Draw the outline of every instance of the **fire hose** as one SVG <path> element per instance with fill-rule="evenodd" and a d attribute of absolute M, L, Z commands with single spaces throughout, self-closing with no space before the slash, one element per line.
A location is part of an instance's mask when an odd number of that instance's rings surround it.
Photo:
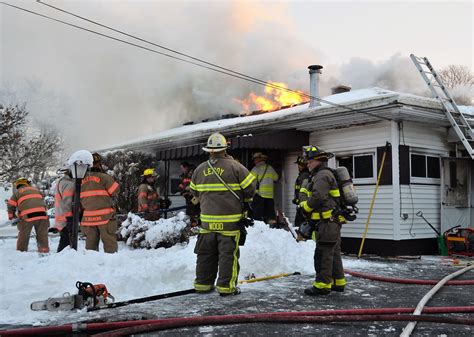
<path fill-rule="evenodd" d="M 299 312 L 284 312 L 214 316 L 187 317 L 147 320 L 141 320 L 100 323 L 79 323 L 54 326 L 5 330 L 0 330 L 0 336 L 33 336 L 51 334 L 89 333 L 120 329 L 153 324 L 161 325 L 162 329 L 167 328 L 188 326 L 187 322 L 194 322 L 188 325 L 211 325 L 210 321 L 215 321 L 214 325 L 237 323 L 273 322 L 290 323 L 306 322 L 311 323 L 326 323 L 342 321 L 393 321 L 397 320 L 404 321 L 416 320 L 421 321 L 434 321 L 442 323 L 463 324 L 474 325 L 474 319 L 458 318 L 454 319 L 445 317 L 402 315 L 414 312 L 414 308 L 374 308 L 366 309 L 357 309 L 325 310 Z M 426 314 L 465 313 L 474 313 L 474 306 L 459 306 L 457 307 L 426 307 L 421 311 Z M 301 317 L 301 321 L 296 320 Z M 178 326 L 169 326 L 173 324 Z"/>
<path fill-rule="evenodd" d="M 412 279 L 405 279 L 399 278 L 385 277 L 377 275 L 365 273 L 352 271 L 353 270 L 344 269 L 344 272 L 352 276 L 376 281 L 392 283 L 410 284 L 425 285 L 436 285 L 440 280 L 434 280 Z M 471 280 L 457 280 L 449 281 L 444 285 L 474 285 L 474 280 L 470 279 Z"/>
<path fill-rule="evenodd" d="M 413 314 L 417 316 L 420 315 L 425 305 L 436 293 L 440 288 L 450 280 L 470 270 L 474 269 L 474 266 L 468 266 L 458 271 L 448 275 L 437 283 L 420 301 L 417 306 Z M 416 321 L 410 321 L 405 328 L 400 336 L 403 337 L 409 337 L 414 329 L 416 325 Z"/>

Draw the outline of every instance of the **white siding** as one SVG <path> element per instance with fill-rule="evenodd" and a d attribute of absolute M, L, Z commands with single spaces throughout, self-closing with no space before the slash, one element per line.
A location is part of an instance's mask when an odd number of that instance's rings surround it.
<path fill-rule="evenodd" d="M 393 219 L 393 203 L 392 186 L 379 186 L 378 192 L 375 201 L 372 214 L 367 233 L 367 238 L 374 239 L 380 239 L 393 240 L 394 236 Z M 366 186 L 356 186 L 356 190 L 359 197 L 359 204 L 358 202 L 359 212 L 356 221 L 343 225 L 342 230 L 342 237 L 362 238 L 367 220 L 371 201 L 375 187 L 375 185 L 370 185 Z"/>
<path fill-rule="evenodd" d="M 314 132 L 310 134 L 310 143 L 319 146 L 325 150 L 338 153 L 345 153 L 359 150 L 372 149 L 385 145 L 386 141 L 391 141 L 391 123 L 386 121 L 382 122 L 360 126 L 341 129 L 329 130 Z"/>
<path fill-rule="evenodd" d="M 447 141 L 448 129 L 444 127 L 436 127 L 414 122 L 403 122 L 403 132 L 400 132 L 400 144 L 418 148 L 422 148 L 446 155 L 448 155 L 450 147 Z"/>
<path fill-rule="evenodd" d="M 294 163 L 296 160 L 298 155 L 301 155 L 301 152 L 288 153 L 284 158 L 282 179 L 284 186 L 282 193 L 283 205 L 283 209 L 286 215 L 293 224 L 295 216 L 296 210 L 296 205 L 292 204 L 292 200 L 294 196 L 294 189 L 295 181 L 298 175 L 298 166 Z"/>
<path fill-rule="evenodd" d="M 420 217 L 416 216 L 416 213 L 421 210 L 423 212 L 423 216 L 438 230 L 440 229 L 440 186 L 432 185 L 412 185 L 410 186 L 402 185 L 401 190 L 401 214 L 407 214 L 408 218 L 406 220 L 400 219 L 400 231 L 401 239 L 419 239 L 436 237 L 436 235 L 426 222 Z"/>

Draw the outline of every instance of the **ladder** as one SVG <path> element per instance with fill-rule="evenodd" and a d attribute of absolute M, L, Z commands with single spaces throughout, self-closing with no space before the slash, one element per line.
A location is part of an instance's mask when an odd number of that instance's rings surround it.
<path fill-rule="evenodd" d="M 440 77 L 426 57 L 418 57 L 411 53 L 410 57 L 413 62 L 431 91 L 433 97 L 437 99 L 441 104 L 444 110 L 445 114 L 453 129 L 469 154 L 472 159 L 474 159 L 474 151 L 470 143 L 470 141 L 474 140 L 474 132 L 466 118 L 459 109 L 448 90 L 442 82 Z"/>

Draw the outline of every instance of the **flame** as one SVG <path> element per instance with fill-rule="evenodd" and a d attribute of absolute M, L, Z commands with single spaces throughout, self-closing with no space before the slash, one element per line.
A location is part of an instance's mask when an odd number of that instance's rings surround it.
<path fill-rule="evenodd" d="M 252 92 L 248 95 L 248 97 L 241 100 L 239 99 L 235 99 L 242 106 L 244 114 L 248 114 L 252 111 L 258 110 L 269 111 L 275 110 L 283 106 L 289 106 L 307 101 L 308 100 L 304 97 L 305 93 L 302 91 L 290 92 L 274 87 L 288 88 L 287 84 L 280 82 L 275 82 L 269 81 L 265 88 L 265 96 L 260 96 Z"/>

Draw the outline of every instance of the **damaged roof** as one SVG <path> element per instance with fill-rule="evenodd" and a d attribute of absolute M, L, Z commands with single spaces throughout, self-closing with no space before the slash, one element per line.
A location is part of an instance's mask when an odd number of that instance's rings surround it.
<path fill-rule="evenodd" d="M 221 132 L 227 137 L 233 137 L 251 133 L 270 133 L 281 130 L 295 130 L 307 132 L 335 128 L 340 128 L 386 120 L 411 120 L 441 126 L 450 126 L 440 105 L 435 99 L 392 91 L 376 87 L 337 94 L 325 97 L 322 99 L 335 104 L 323 103 L 319 106 L 309 107 L 309 102 L 293 107 L 256 115 L 241 116 L 235 118 L 223 119 L 182 126 L 162 131 L 102 150 L 111 150 L 126 149 L 144 151 L 150 151 L 194 144 L 202 142 L 213 132 Z M 474 114 L 474 107 L 463 107 L 463 112 Z"/>

